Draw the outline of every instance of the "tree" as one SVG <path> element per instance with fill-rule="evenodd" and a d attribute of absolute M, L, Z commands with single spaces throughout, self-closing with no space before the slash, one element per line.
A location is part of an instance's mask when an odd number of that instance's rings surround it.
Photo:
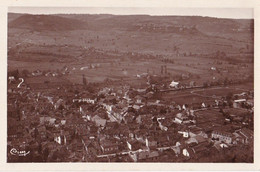
<path fill-rule="evenodd" d="M 161 66 L 161 74 L 163 74 L 163 66 Z"/>
<path fill-rule="evenodd" d="M 232 92 L 228 92 L 227 96 L 226 97 L 227 101 L 232 99 L 233 95 Z"/>
<path fill-rule="evenodd" d="M 43 158 L 45 162 L 46 162 L 49 155 L 49 149 L 47 147 L 43 152 Z"/>
<path fill-rule="evenodd" d="M 204 88 L 208 87 L 208 83 L 206 82 L 204 82 L 203 85 Z"/>
<path fill-rule="evenodd" d="M 220 52 L 219 49 L 216 53 L 216 57 L 219 57 L 220 56 Z"/>
<path fill-rule="evenodd" d="M 8 72 L 9 77 L 10 76 L 14 76 L 15 79 L 18 79 L 19 75 L 19 73 L 18 69 L 13 71 Z"/>
<path fill-rule="evenodd" d="M 27 69 L 23 69 L 25 70 L 22 70 L 22 74 L 25 78 L 26 77 L 29 75 L 29 71 Z"/>
<path fill-rule="evenodd" d="M 86 83 L 86 78 L 84 74 L 83 75 L 83 84 L 85 87 Z"/>
<path fill-rule="evenodd" d="M 230 92 L 229 92 L 226 97 L 228 105 L 231 107 L 232 106 L 232 102 L 233 94 Z"/>
<path fill-rule="evenodd" d="M 221 52 L 221 56 L 224 57 L 226 57 L 226 53 L 225 52 Z"/>
<path fill-rule="evenodd" d="M 42 147 L 41 143 L 39 143 L 38 150 L 39 153 L 43 152 L 42 151 Z"/>
<path fill-rule="evenodd" d="M 227 77 L 224 79 L 224 85 L 227 85 L 229 81 Z"/>

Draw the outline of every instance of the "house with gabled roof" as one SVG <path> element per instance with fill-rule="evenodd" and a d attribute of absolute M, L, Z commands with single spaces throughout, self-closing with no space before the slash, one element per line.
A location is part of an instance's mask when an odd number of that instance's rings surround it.
<path fill-rule="evenodd" d="M 243 144 L 248 144 L 253 141 L 253 131 L 250 131 L 252 130 L 245 128 L 240 129 L 238 130 L 233 133 L 234 135 L 234 143 L 239 143 L 239 142 Z"/>
<path fill-rule="evenodd" d="M 111 139 L 109 140 L 105 139 L 100 141 L 100 145 L 101 149 L 104 154 L 113 153 L 114 153 L 118 152 L 119 148 L 119 145 L 117 141 L 115 140 L 111 140 Z"/>
<path fill-rule="evenodd" d="M 211 138 L 215 139 L 219 139 L 219 140 L 229 144 L 233 143 L 232 142 L 232 136 L 233 138 L 232 134 L 222 131 L 213 131 L 211 134 Z"/>

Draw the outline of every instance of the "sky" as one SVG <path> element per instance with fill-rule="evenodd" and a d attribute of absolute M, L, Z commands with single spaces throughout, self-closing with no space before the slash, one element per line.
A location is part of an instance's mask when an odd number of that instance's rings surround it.
<path fill-rule="evenodd" d="M 58 14 L 62 13 L 73 14 L 103 14 L 126 15 L 134 15 L 138 14 L 155 15 L 169 15 L 190 16 L 204 16 L 222 18 L 248 19 L 254 18 L 254 12 L 252 8 L 164 8 L 150 7 L 146 8 L 142 7 L 103 7 L 105 8 L 99 7 L 9 7 L 8 12 L 20 13 L 39 14 Z"/>

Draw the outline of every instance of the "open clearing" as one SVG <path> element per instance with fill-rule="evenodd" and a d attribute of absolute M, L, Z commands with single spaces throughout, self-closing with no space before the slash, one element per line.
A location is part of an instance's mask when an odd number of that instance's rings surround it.
<path fill-rule="evenodd" d="M 203 110 L 205 111 L 200 111 L 195 113 L 197 121 L 197 126 L 201 128 L 203 128 L 207 130 L 213 130 L 214 128 L 218 128 L 223 127 L 225 119 L 224 119 L 223 115 L 219 112 L 215 110 Z"/>

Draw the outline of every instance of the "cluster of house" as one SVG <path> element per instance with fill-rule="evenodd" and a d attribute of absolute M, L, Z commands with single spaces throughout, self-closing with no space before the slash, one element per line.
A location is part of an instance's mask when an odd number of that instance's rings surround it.
<path fill-rule="evenodd" d="M 65 66 L 59 71 L 45 71 L 39 70 L 39 69 L 34 71 L 28 74 L 30 75 L 27 76 L 31 76 L 35 77 L 40 76 L 45 76 L 49 77 L 50 76 L 55 77 L 61 75 L 69 74 L 70 72 L 68 67 L 66 66 Z"/>
<path fill-rule="evenodd" d="M 240 144 L 251 144 L 253 139 L 253 130 L 243 127 L 232 132 L 222 129 L 221 127 L 215 128 L 211 131 L 207 131 L 197 126 L 197 120 L 196 113 L 204 109 L 208 109 L 205 103 L 196 108 L 191 106 L 172 104 L 163 100 L 154 99 L 155 90 L 152 88 L 134 88 L 126 85 L 111 88 L 107 87 L 101 89 L 95 93 L 90 93 L 82 87 L 72 88 L 61 87 L 58 91 L 53 92 L 32 90 L 25 87 L 15 88 L 8 90 L 8 161 L 23 161 L 72 162 L 76 161 L 91 162 L 111 162 L 115 161 L 126 162 L 153 161 L 162 162 L 173 161 L 171 162 L 186 161 L 218 153 L 225 149 Z M 20 151 L 30 152 L 25 156 L 18 156 L 11 154 L 13 148 Z M 234 103 L 245 102 L 235 100 Z M 12 87 L 11 83 L 7 87 Z"/>
<path fill-rule="evenodd" d="M 144 24 L 138 24 L 134 26 L 135 28 L 136 29 L 142 31 L 148 31 L 152 32 L 150 31 L 157 32 L 183 32 L 190 31 L 196 29 L 194 26 L 185 26 L 181 25 L 183 26 L 177 25 L 165 25 L 150 23 L 151 24 L 148 23 Z"/>
<path fill-rule="evenodd" d="M 90 64 L 87 66 L 81 67 L 80 70 L 90 69 L 99 68 L 101 66 L 98 62 L 97 64 Z M 73 68 L 74 70 L 76 69 L 74 68 Z"/>

